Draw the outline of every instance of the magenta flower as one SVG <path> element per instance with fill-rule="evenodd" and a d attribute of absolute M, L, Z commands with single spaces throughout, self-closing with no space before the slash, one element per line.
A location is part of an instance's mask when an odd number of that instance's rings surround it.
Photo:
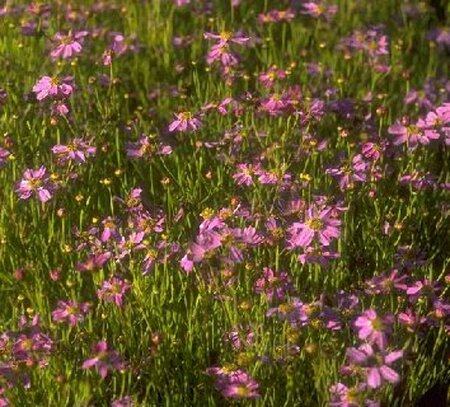
<path fill-rule="evenodd" d="M 62 165 L 68 161 L 72 161 L 80 163 L 85 163 L 88 156 L 92 156 L 96 154 L 96 148 L 88 143 L 79 138 L 74 138 L 69 144 L 65 145 L 58 144 L 53 147 L 52 150 L 53 153 L 58 156 L 58 160 Z"/>
<path fill-rule="evenodd" d="M 327 250 L 323 250 L 319 247 L 310 246 L 304 249 L 304 253 L 300 254 L 298 257 L 298 261 L 302 264 L 318 264 L 324 268 L 327 268 L 330 260 L 336 259 L 340 256 L 338 252 L 332 252 Z"/>
<path fill-rule="evenodd" d="M 120 33 L 113 33 L 113 38 L 111 46 L 111 49 L 114 54 L 115 55 L 119 56 L 124 54 L 129 48 L 129 46 L 127 42 L 125 36 Z"/>
<path fill-rule="evenodd" d="M 383 274 L 379 276 L 375 276 L 367 282 L 369 292 L 375 294 L 388 294 L 394 291 L 394 289 L 400 290 L 401 292 L 405 292 L 408 287 L 405 280 L 407 280 L 408 276 L 401 274 L 398 270 L 394 269 L 388 274 Z"/>
<path fill-rule="evenodd" d="M 416 313 L 410 309 L 406 309 L 405 312 L 399 313 L 398 316 L 398 322 L 406 327 L 407 330 L 412 333 L 415 333 L 420 327 L 421 326 L 426 323 L 427 319 L 424 317 Z"/>
<path fill-rule="evenodd" d="M 207 368 L 207 373 L 216 376 L 216 380 L 215 385 L 216 389 L 220 391 L 224 397 L 236 399 L 255 399 L 261 396 L 258 392 L 259 384 L 242 369 L 234 370 L 230 370 L 223 368 Z"/>
<path fill-rule="evenodd" d="M 328 20 L 332 19 L 336 13 L 338 9 L 336 5 L 327 5 L 323 3 L 307 2 L 302 4 L 303 9 L 302 13 L 316 18 L 323 17 Z"/>
<path fill-rule="evenodd" d="M 326 170 L 325 173 L 337 178 L 340 187 L 343 191 L 354 188 L 356 182 L 365 182 L 367 178 L 367 173 L 369 168 L 369 164 L 364 160 L 361 154 L 356 154 L 352 159 L 351 164 L 344 164 L 338 168 L 331 168 Z"/>
<path fill-rule="evenodd" d="M 0 388 L 0 407 L 7 407 L 11 405 L 9 401 L 4 395 L 4 389 L 2 388 Z"/>
<path fill-rule="evenodd" d="M 257 382 L 246 373 L 235 374 L 229 375 L 225 381 L 219 380 L 217 385 L 220 389 L 221 393 L 226 397 L 237 399 L 255 399 L 260 397 L 260 394 L 258 392 L 259 387 L 259 383 Z"/>
<path fill-rule="evenodd" d="M 88 31 L 79 31 L 74 33 L 70 32 L 65 35 L 61 33 L 56 33 L 54 37 L 54 41 L 58 43 L 55 49 L 51 51 L 51 57 L 54 59 L 62 58 L 64 59 L 68 59 L 82 51 L 82 43 L 84 38 L 88 35 Z"/>
<path fill-rule="evenodd" d="M 291 108 L 291 104 L 290 104 L 288 99 L 283 95 L 276 93 L 261 100 L 260 106 L 260 110 L 267 113 L 272 116 L 278 116 L 283 114 L 287 112 Z"/>
<path fill-rule="evenodd" d="M 393 144 L 396 145 L 407 144 L 408 148 L 412 150 L 416 148 L 420 144 L 424 145 L 428 145 L 431 140 L 437 140 L 440 136 L 438 132 L 432 132 L 428 131 L 427 133 L 417 125 L 412 125 L 406 126 L 401 124 L 398 122 L 388 128 L 388 133 L 394 136 Z"/>
<path fill-rule="evenodd" d="M 282 300 L 287 292 L 292 288 L 291 280 L 286 272 L 281 272 L 275 273 L 271 268 L 265 267 L 263 270 L 263 277 L 257 280 L 254 286 L 254 291 L 260 294 L 264 293 L 268 300 L 271 302 L 274 296 L 279 300 Z"/>
<path fill-rule="evenodd" d="M 398 383 L 400 380 L 400 375 L 390 367 L 394 362 L 403 357 L 403 351 L 394 351 L 389 353 L 383 352 L 376 354 L 370 344 L 364 344 L 357 348 L 347 348 L 347 359 L 353 364 L 365 367 L 364 371 L 366 376 L 366 380 L 368 387 L 375 389 L 381 387 L 384 381 L 394 384 Z"/>
<path fill-rule="evenodd" d="M 95 367 L 103 379 L 108 375 L 108 371 L 113 370 L 125 370 L 126 365 L 123 359 L 116 351 L 108 349 L 108 345 L 106 341 L 100 341 L 94 345 L 92 349 L 93 357 L 84 361 L 82 365 L 82 369 L 89 369 Z"/>
<path fill-rule="evenodd" d="M 381 405 L 377 402 L 373 401 L 369 399 L 365 399 L 364 393 L 366 389 L 366 384 L 361 384 L 355 387 L 350 388 L 340 382 L 330 387 L 331 399 L 329 405 L 331 407 L 362 407 L 360 406 L 368 407 L 378 407 Z"/>
<path fill-rule="evenodd" d="M 333 217 L 333 208 L 327 207 L 319 211 L 315 206 L 310 206 L 306 212 L 305 219 L 303 223 L 297 222 L 293 223 L 288 230 L 289 234 L 288 243 L 290 247 L 294 248 L 299 247 L 308 248 L 316 237 L 319 241 L 322 246 L 329 246 L 332 241 L 340 236 L 340 228 L 341 222 Z"/>
<path fill-rule="evenodd" d="M 351 36 L 346 38 L 342 41 L 342 45 L 351 49 L 358 51 L 362 51 L 368 54 L 372 58 L 381 56 L 389 54 L 389 48 L 388 37 L 380 32 L 376 29 L 370 29 L 365 31 L 355 31 Z"/>
<path fill-rule="evenodd" d="M 223 115 L 232 114 L 236 114 L 234 115 L 238 116 L 242 115 L 242 106 L 239 104 L 240 103 L 232 98 L 228 97 L 222 100 L 216 107 L 218 112 Z"/>
<path fill-rule="evenodd" d="M 101 288 L 97 290 L 97 296 L 101 299 L 106 302 L 114 302 L 117 306 L 122 307 L 123 305 L 123 298 L 125 294 L 131 287 L 131 285 L 127 283 L 122 279 L 118 277 L 113 277 L 108 280 L 103 281 Z"/>
<path fill-rule="evenodd" d="M 182 132 L 195 131 L 199 129 L 202 125 L 199 119 L 198 119 L 190 112 L 182 112 L 175 115 L 176 119 L 169 125 L 169 132 Z"/>
<path fill-rule="evenodd" d="M 212 65 L 215 61 L 219 61 L 223 67 L 229 67 L 238 64 L 239 60 L 236 54 L 233 53 L 230 48 L 231 44 L 243 45 L 251 39 L 239 34 L 235 35 L 230 32 L 223 32 L 219 34 L 214 34 L 208 32 L 204 34 L 204 38 L 211 40 L 217 40 L 216 44 L 212 46 L 208 53 L 207 58 L 207 63 Z"/>
<path fill-rule="evenodd" d="M 19 321 L 19 326 L 20 330 L 15 337 L 12 347 L 12 351 L 16 360 L 27 361 L 33 360 L 42 356 L 50 354 L 54 347 L 54 343 L 49 336 L 42 332 L 40 325 L 40 320 L 39 315 L 35 315 L 31 321 L 27 321 L 25 317 L 22 316 Z M 0 345 L 4 345 L 1 339 L 0 341 Z M 41 359 L 43 364 L 47 361 Z"/>
<path fill-rule="evenodd" d="M 419 119 L 416 126 L 423 130 L 425 138 L 431 140 L 440 138 L 441 133 L 447 136 L 450 132 L 450 103 L 445 103 L 441 106 L 440 106 L 434 111 L 429 112 L 424 119 Z"/>
<path fill-rule="evenodd" d="M 106 219 L 102 220 L 103 230 L 101 234 L 100 240 L 103 242 L 107 242 L 111 239 L 118 241 L 121 239 L 115 220 L 111 217 L 107 217 Z"/>
<path fill-rule="evenodd" d="M 271 88 L 274 84 L 276 80 L 281 79 L 285 79 L 286 77 L 286 73 L 284 70 L 280 69 L 275 66 L 273 66 L 268 69 L 268 71 L 263 73 L 259 75 L 259 80 L 262 84 L 263 86 L 267 88 Z"/>
<path fill-rule="evenodd" d="M 135 406 L 135 404 L 132 399 L 128 396 L 124 396 L 124 397 L 115 400 L 111 402 L 111 407 L 131 407 Z"/>
<path fill-rule="evenodd" d="M 114 57 L 120 56 L 124 54 L 128 51 L 135 51 L 139 48 L 134 44 L 121 33 L 119 32 L 111 32 L 110 34 L 112 38 L 111 44 L 110 44 L 109 48 L 105 50 L 102 56 L 102 62 L 105 66 L 109 66 L 112 62 Z"/>
<path fill-rule="evenodd" d="M 118 32 L 110 32 L 112 39 L 110 46 L 104 52 L 102 56 L 102 62 L 105 66 L 109 66 L 112 62 L 114 57 L 120 56 L 124 54 L 128 51 L 137 51 L 138 47 L 129 40 L 134 38 L 126 39 L 122 33 Z"/>
<path fill-rule="evenodd" d="M 434 41 L 438 44 L 444 48 L 446 47 L 450 47 L 450 29 L 447 27 L 440 27 L 430 31 L 427 36 L 429 39 Z"/>
<path fill-rule="evenodd" d="M 58 307 L 52 312 L 52 316 L 54 321 L 59 323 L 63 322 L 67 322 L 69 325 L 74 326 L 79 322 L 84 320 L 86 314 L 88 314 L 91 309 L 91 304 L 87 303 L 79 303 L 76 301 L 69 300 L 67 301 L 58 301 Z"/>
<path fill-rule="evenodd" d="M 372 142 L 367 142 L 363 144 L 362 149 L 362 155 L 367 159 L 371 161 L 378 161 L 381 157 L 385 149 L 385 145 L 383 144 L 376 143 Z"/>
<path fill-rule="evenodd" d="M 90 271 L 94 271 L 99 269 L 103 267 L 112 256 L 111 252 L 102 252 L 96 253 L 89 255 L 87 259 L 83 262 L 78 262 L 76 265 L 76 270 L 81 272 Z"/>
<path fill-rule="evenodd" d="M 59 100 L 57 101 L 55 101 L 51 106 L 52 115 L 57 116 L 66 116 L 69 112 L 69 110 L 66 104 Z"/>
<path fill-rule="evenodd" d="M 8 150 L 0 147 L 0 168 L 2 168 L 7 165 L 8 159 L 8 158 L 11 154 Z"/>
<path fill-rule="evenodd" d="M 217 45 L 223 46 L 228 45 L 232 43 L 240 45 L 243 45 L 251 39 L 241 34 L 236 34 L 236 35 L 231 32 L 223 31 L 222 33 L 216 34 L 209 32 L 204 33 L 204 38 L 211 40 L 216 40 Z"/>
<path fill-rule="evenodd" d="M 199 233 L 195 242 L 191 244 L 185 255 L 180 262 L 181 267 L 188 273 L 192 271 L 195 263 L 201 262 L 206 254 L 218 248 L 222 245 L 222 238 L 221 232 L 225 225 L 218 217 L 213 217 L 202 222 L 199 228 Z"/>
<path fill-rule="evenodd" d="M 432 301 L 436 301 L 437 297 L 436 293 L 440 290 L 440 286 L 438 282 L 427 279 L 422 280 L 424 281 L 417 280 L 410 286 L 406 289 L 406 293 L 410 301 L 414 303 L 422 296 L 426 297 Z"/>
<path fill-rule="evenodd" d="M 52 78 L 48 76 L 43 76 L 33 87 L 33 92 L 37 94 L 36 98 L 40 101 L 48 97 L 54 98 L 59 97 L 68 97 L 73 92 L 73 88 L 70 84 L 62 82 L 61 80 L 56 77 Z"/>
<path fill-rule="evenodd" d="M 390 331 L 390 326 L 394 321 L 393 315 L 387 315 L 383 317 L 378 316 L 375 310 L 369 309 L 359 316 L 354 323 L 354 325 L 358 330 L 358 337 L 363 340 L 367 340 L 373 344 L 377 344 L 380 349 L 384 349 L 387 345 L 387 336 Z"/>
<path fill-rule="evenodd" d="M 191 3 L 191 0 L 173 0 L 174 4 L 178 7 L 179 7 L 187 5 Z"/>
<path fill-rule="evenodd" d="M 200 230 L 200 232 L 197 238 L 197 244 L 202 247 L 203 251 L 211 251 L 221 246 L 222 242 L 222 237 L 219 233 L 218 229 L 213 222 L 208 224 L 204 224 L 205 228 Z"/>
<path fill-rule="evenodd" d="M 292 176 L 289 172 L 284 173 L 280 173 L 280 171 L 268 171 L 261 169 L 256 171 L 256 175 L 258 175 L 258 181 L 263 185 L 275 185 L 279 183 L 285 187 L 289 187 Z"/>
<path fill-rule="evenodd" d="M 290 301 L 279 305 L 278 307 L 270 308 L 266 314 L 268 317 L 277 316 L 280 321 L 286 321 L 290 324 L 295 327 L 302 327 L 308 325 L 309 321 L 309 306 L 297 298 L 292 298 Z"/>
<path fill-rule="evenodd" d="M 295 11 L 289 8 L 285 10 L 275 10 L 275 9 L 270 11 L 266 14 L 259 14 L 258 17 L 258 22 L 263 23 L 261 24 L 269 23 L 273 23 L 285 21 L 287 22 L 291 22 L 296 16 Z"/>
<path fill-rule="evenodd" d="M 249 186 L 253 185 L 253 176 L 255 173 L 255 171 L 260 167 L 257 165 L 243 163 L 239 164 L 237 164 L 237 172 L 232 176 L 235 181 L 238 185 L 242 185 Z"/>
<path fill-rule="evenodd" d="M 20 199 L 26 200 L 30 198 L 34 192 L 36 194 L 39 200 L 44 203 L 51 199 L 54 190 L 54 186 L 51 182 L 46 169 L 43 165 L 38 170 L 29 169 L 25 170 L 24 174 L 22 179 L 16 188 L 16 193 L 18 193 Z"/>
<path fill-rule="evenodd" d="M 133 251 L 137 250 L 141 250 L 145 248 L 143 242 L 145 235 L 145 233 L 141 231 L 137 232 L 133 231 L 126 239 L 123 235 L 118 243 L 118 247 L 119 253 L 116 259 L 121 260 L 130 255 Z"/>
<path fill-rule="evenodd" d="M 252 226 L 241 228 L 235 228 L 231 230 L 232 236 L 240 243 L 251 246 L 257 245 L 263 242 L 264 240 L 263 236 L 257 232 L 256 228 Z"/>
<path fill-rule="evenodd" d="M 427 316 L 427 323 L 432 326 L 438 326 L 442 323 L 444 323 L 445 330 L 449 335 L 450 331 L 450 326 L 448 323 L 448 318 L 450 315 L 450 303 L 444 301 L 440 299 L 435 299 L 432 303 L 432 308 L 431 312 Z"/>
<path fill-rule="evenodd" d="M 172 153 L 172 148 L 168 145 L 157 143 L 152 139 L 145 135 L 142 135 L 139 139 L 137 143 L 129 143 L 127 146 L 127 153 L 128 157 L 137 158 L 143 158 L 147 159 L 151 158 L 155 155 L 168 155 Z"/>
<path fill-rule="evenodd" d="M 231 343 L 235 350 L 239 350 L 246 346 L 251 346 L 254 344 L 255 334 L 249 326 L 241 333 L 237 330 L 231 331 L 226 333 L 224 338 L 227 342 Z"/>

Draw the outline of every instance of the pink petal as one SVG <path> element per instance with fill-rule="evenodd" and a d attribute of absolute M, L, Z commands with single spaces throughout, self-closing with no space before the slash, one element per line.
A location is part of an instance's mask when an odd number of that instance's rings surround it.
<path fill-rule="evenodd" d="M 391 383 L 397 383 L 400 381 L 400 377 L 399 374 L 389 367 L 385 365 L 383 365 L 379 369 L 383 378 L 387 381 Z"/>
<path fill-rule="evenodd" d="M 367 378 L 367 382 L 368 386 L 375 389 L 381 386 L 381 377 L 378 368 L 370 368 L 368 374 Z"/>
<path fill-rule="evenodd" d="M 388 354 L 385 358 L 385 363 L 390 364 L 399 359 L 403 357 L 403 351 L 399 350 L 401 351 L 395 351 Z"/>

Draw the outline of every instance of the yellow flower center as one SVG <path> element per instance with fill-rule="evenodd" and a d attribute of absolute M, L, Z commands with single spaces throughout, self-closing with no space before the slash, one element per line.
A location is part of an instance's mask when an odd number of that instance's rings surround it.
<path fill-rule="evenodd" d="M 318 230 L 322 229 L 323 225 L 323 223 L 321 219 L 317 218 L 313 218 L 305 222 L 308 227 L 313 230 Z"/>

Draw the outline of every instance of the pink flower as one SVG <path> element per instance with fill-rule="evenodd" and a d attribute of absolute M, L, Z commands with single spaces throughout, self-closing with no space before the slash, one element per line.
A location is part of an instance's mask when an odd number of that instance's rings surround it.
<path fill-rule="evenodd" d="M 394 291 L 394 288 L 403 292 L 407 290 L 407 286 L 405 283 L 408 277 L 406 275 L 400 274 L 398 270 L 394 269 L 388 274 L 383 274 L 379 276 L 375 276 L 367 282 L 369 289 L 368 289 L 370 293 L 377 294 L 383 293 L 384 294 L 388 294 Z"/>
<path fill-rule="evenodd" d="M 248 326 L 242 333 L 237 329 L 226 333 L 224 339 L 224 340 L 228 342 L 232 345 L 235 350 L 239 350 L 246 346 L 251 346 L 254 344 L 255 334 Z"/>
<path fill-rule="evenodd" d="M 190 4 L 191 2 L 191 0 L 173 0 L 175 5 L 178 7 L 184 6 Z"/>
<path fill-rule="evenodd" d="M 406 327 L 407 330 L 412 333 L 416 332 L 416 330 L 428 320 L 425 317 L 421 316 L 410 309 L 406 309 L 405 312 L 398 314 L 398 322 Z"/>
<path fill-rule="evenodd" d="M 82 42 L 84 37 L 88 35 L 88 31 L 73 32 L 75 33 L 70 32 L 66 35 L 59 33 L 55 33 L 54 39 L 58 44 L 56 48 L 52 50 L 50 55 L 54 59 L 60 58 L 67 59 L 71 58 L 72 56 L 80 53 L 82 49 Z"/>
<path fill-rule="evenodd" d="M 326 250 L 324 251 L 318 247 L 313 247 L 311 246 L 306 248 L 304 252 L 298 256 L 298 261 L 302 264 L 318 264 L 324 268 L 327 268 L 329 264 L 329 261 L 335 259 L 339 258 L 339 253 Z"/>
<path fill-rule="evenodd" d="M 345 163 L 337 168 L 331 168 L 326 170 L 325 173 L 330 175 L 338 179 L 339 186 L 343 191 L 354 188 L 356 182 L 365 182 L 367 178 L 367 173 L 369 165 L 363 158 L 361 154 L 357 154 L 352 158 L 351 163 Z"/>
<path fill-rule="evenodd" d="M 294 11 L 290 9 L 285 9 L 287 10 L 272 10 L 269 12 L 265 14 L 262 13 L 258 15 L 258 22 L 261 24 L 271 23 L 284 21 L 289 22 L 291 22 L 295 17 L 296 16 Z"/>
<path fill-rule="evenodd" d="M 440 289 L 439 283 L 428 279 L 424 279 L 423 281 L 417 280 L 410 286 L 406 289 L 406 293 L 410 301 L 414 303 L 421 297 L 424 296 L 434 302 L 437 298 L 437 293 Z"/>
<path fill-rule="evenodd" d="M 235 399 L 255 399 L 261 397 L 258 392 L 259 384 L 242 369 L 232 371 L 222 368 L 207 368 L 207 373 L 216 376 L 215 388 L 221 392 L 223 396 Z"/>
<path fill-rule="evenodd" d="M 52 78 L 48 76 L 43 76 L 33 87 L 33 92 L 37 94 L 36 98 L 40 101 L 48 97 L 54 97 L 52 98 L 61 97 L 68 97 L 73 92 L 73 88 L 70 84 L 62 82 L 61 80 L 56 77 Z"/>
<path fill-rule="evenodd" d="M 444 103 L 443 105 L 438 107 L 435 111 L 432 111 L 427 114 L 425 119 L 419 119 L 417 123 L 418 127 L 424 130 L 425 136 L 428 139 L 438 139 L 440 136 L 440 132 L 448 137 L 450 133 L 450 103 Z"/>
<path fill-rule="evenodd" d="M 331 207 L 327 207 L 319 211 L 315 206 L 310 206 L 307 210 L 304 222 L 295 222 L 288 230 L 289 234 L 288 243 L 291 248 L 299 247 L 308 248 L 316 237 L 319 241 L 322 246 L 329 246 L 332 241 L 340 236 L 340 228 L 341 222 L 332 215 L 333 211 Z"/>
<path fill-rule="evenodd" d="M 260 167 L 259 166 L 251 164 L 241 163 L 242 164 L 237 164 L 237 169 L 238 171 L 232 176 L 235 181 L 238 185 L 242 185 L 249 186 L 253 185 L 253 177 L 251 177 L 255 174 L 255 170 Z"/>
<path fill-rule="evenodd" d="M 277 94 L 273 94 L 261 100 L 260 109 L 261 111 L 269 113 L 269 115 L 274 116 L 278 116 L 283 114 L 287 112 L 291 107 L 291 105 L 285 95 Z"/>
<path fill-rule="evenodd" d="M 219 34 L 210 33 L 208 32 L 204 34 L 204 38 L 211 40 L 217 40 L 216 44 L 212 46 L 207 56 L 207 63 L 210 64 L 214 63 L 215 61 L 219 61 L 223 67 L 227 67 L 237 65 L 239 61 L 237 55 L 232 52 L 230 48 L 231 44 L 243 45 L 248 42 L 250 38 L 239 34 L 235 35 L 233 33 L 224 31 Z"/>
<path fill-rule="evenodd" d="M 330 387 L 331 398 L 329 406 L 332 407 L 358 407 L 362 406 L 367 407 L 378 407 L 381 405 L 377 402 L 373 401 L 369 399 L 365 399 L 366 384 L 361 384 L 355 387 L 350 388 L 340 382 Z"/>
<path fill-rule="evenodd" d="M 377 143 L 371 142 L 367 142 L 363 144 L 362 149 L 362 155 L 367 159 L 368 159 L 372 161 L 377 161 L 380 159 L 385 148 L 385 146 Z"/>
<path fill-rule="evenodd" d="M 120 355 L 115 351 L 108 349 L 108 345 L 106 341 L 100 341 L 93 346 L 92 351 L 94 355 L 93 357 L 84 361 L 82 365 L 82 369 L 89 369 L 95 367 L 103 379 L 107 376 L 109 370 L 121 370 L 125 369 L 126 365 L 124 361 Z"/>
<path fill-rule="evenodd" d="M 366 52 L 370 57 L 374 58 L 382 55 L 386 55 L 389 53 L 388 48 L 388 36 L 380 34 L 379 29 L 370 29 L 365 31 L 355 31 L 351 36 L 346 38 L 342 41 L 342 45 L 349 48 Z"/>
<path fill-rule="evenodd" d="M 66 145 L 62 145 L 60 144 L 56 145 L 52 148 L 52 152 L 57 155 L 60 163 L 63 164 L 68 161 L 72 161 L 80 163 L 86 163 L 86 156 L 92 156 L 96 154 L 96 148 L 88 143 L 79 138 L 74 138 L 71 142 Z"/>
<path fill-rule="evenodd" d="M 103 281 L 101 288 L 97 290 L 97 296 L 102 299 L 106 302 L 114 302 L 117 306 L 122 307 L 123 303 L 123 298 L 125 294 L 131 287 L 131 285 L 127 283 L 122 279 L 117 277 L 113 277 L 108 280 Z"/>
<path fill-rule="evenodd" d="M 149 137 L 143 134 L 139 139 L 137 143 L 129 143 L 127 146 L 127 153 L 128 157 L 137 158 L 143 158 L 147 159 L 151 158 L 155 155 L 169 155 L 172 153 L 172 149 L 169 145 L 159 144 Z"/>
<path fill-rule="evenodd" d="M 136 232 L 134 230 L 126 239 L 123 235 L 117 246 L 119 252 L 117 256 L 117 260 L 122 260 L 136 250 L 141 250 L 145 248 L 143 242 L 145 235 L 145 233 L 141 231 Z"/>
<path fill-rule="evenodd" d="M 358 337 L 363 340 L 367 340 L 373 344 L 377 344 L 380 349 L 384 349 L 387 345 L 387 336 L 390 331 L 390 326 L 393 323 L 394 319 L 392 315 L 387 315 L 383 317 L 378 316 L 375 310 L 369 309 L 356 319 L 354 325 L 358 330 Z"/>
<path fill-rule="evenodd" d="M 114 219 L 111 217 L 107 217 L 106 219 L 102 220 L 103 230 L 100 238 L 102 242 L 106 242 L 113 238 L 113 239 L 117 241 L 120 240 L 120 235 L 117 229 L 117 226 Z"/>
<path fill-rule="evenodd" d="M 6 407 L 10 406 L 10 403 L 8 399 L 3 395 L 4 393 L 4 389 L 2 388 L 0 388 L 0 407 Z"/>
<path fill-rule="evenodd" d="M 420 127 L 416 125 L 412 125 L 406 126 L 402 124 L 398 122 L 388 128 L 388 133 L 394 136 L 393 144 L 396 145 L 407 144 L 408 148 L 412 150 L 416 148 L 420 144 L 425 145 L 429 144 L 431 140 L 435 140 L 439 138 L 439 133 L 433 132 L 428 131 L 427 133 Z"/>
<path fill-rule="evenodd" d="M 243 45 L 251 39 L 241 34 L 236 34 L 236 35 L 231 32 L 223 31 L 222 33 L 216 34 L 208 32 L 204 33 L 204 39 L 217 40 L 217 45 L 224 46 L 232 43 L 240 45 Z"/>
<path fill-rule="evenodd" d="M 292 298 L 289 302 L 283 303 L 276 307 L 269 309 L 266 314 L 268 317 L 277 316 L 279 320 L 283 321 L 286 320 L 290 324 L 295 327 L 301 327 L 305 326 L 309 324 L 309 308 L 307 304 L 303 303 L 300 299 L 296 298 Z"/>
<path fill-rule="evenodd" d="M 327 20 L 331 20 L 337 12 L 337 5 L 328 5 L 318 2 L 320 3 L 310 2 L 306 3 L 302 4 L 303 9 L 302 13 L 317 18 L 324 16 Z"/>
<path fill-rule="evenodd" d="M 94 271 L 102 268 L 111 257 L 112 256 L 111 252 L 100 252 L 89 255 L 87 259 L 83 262 L 78 262 L 76 265 L 76 270 L 81 272 L 90 271 Z"/>
<path fill-rule="evenodd" d="M 263 270 L 263 277 L 257 280 L 254 286 L 254 291 L 257 293 L 264 293 L 268 300 L 272 301 L 273 297 L 275 296 L 277 300 L 282 300 L 286 294 L 292 287 L 290 278 L 286 272 L 281 272 L 275 273 L 271 268 L 265 267 Z"/>
<path fill-rule="evenodd" d="M 195 131 L 200 128 L 202 124 L 199 119 L 196 118 L 192 113 L 188 112 L 182 112 L 175 115 L 176 119 L 169 125 L 169 132 L 180 132 Z"/>
<path fill-rule="evenodd" d="M 264 87 L 268 88 L 272 87 L 276 80 L 279 79 L 285 79 L 286 77 L 286 73 L 283 69 L 279 69 L 275 66 L 271 66 L 268 71 L 263 73 L 259 75 L 259 81 L 261 82 Z"/>
<path fill-rule="evenodd" d="M 26 169 L 23 175 L 23 178 L 18 185 L 16 189 L 20 199 L 26 200 L 30 198 L 34 192 L 36 194 L 39 200 L 44 203 L 51 199 L 54 187 L 50 180 L 45 167 L 41 166 L 38 170 Z"/>
<path fill-rule="evenodd" d="M 260 394 L 258 392 L 259 387 L 259 383 L 257 382 L 246 373 L 237 374 L 229 375 L 225 381 L 219 381 L 218 385 L 222 394 L 226 397 L 237 399 L 255 399 L 260 397 Z"/>
<path fill-rule="evenodd" d="M 6 165 L 8 158 L 9 157 L 11 153 L 6 149 L 0 147 L 0 168 L 2 168 Z"/>
<path fill-rule="evenodd" d="M 124 397 L 115 400 L 111 402 L 111 407 L 131 407 L 135 406 L 135 404 L 132 399 L 128 396 L 124 396 Z"/>
<path fill-rule="evenodd" d="M 403 351 L 394 351 L 389 353 L 381 352 L 377 355 L 370 344 L 364 344 L 357 348 L 347 348 L 347 359 L 353 364 L 365 367 L 364 371 L 366 375 L 366 380 L 368 387 L 375 389 L 381 387 L 384 381 L 394 384 L 398 383 L 400 380 L 400 375 L 390 367 L 392 363 L 403 357 Z"/>
<path fill-rule="evenodd" d="M 53 320 L 56 322 L 67 322 L 69 325 L 74 326 L 79 322 L 84 320 L 85 315 L 90 311 L 91 307 L 90 303 L 79 303 L 75 301 L 69 300 L 67 301 L 58 301 L 58 306 L 52 313 Z"/>

